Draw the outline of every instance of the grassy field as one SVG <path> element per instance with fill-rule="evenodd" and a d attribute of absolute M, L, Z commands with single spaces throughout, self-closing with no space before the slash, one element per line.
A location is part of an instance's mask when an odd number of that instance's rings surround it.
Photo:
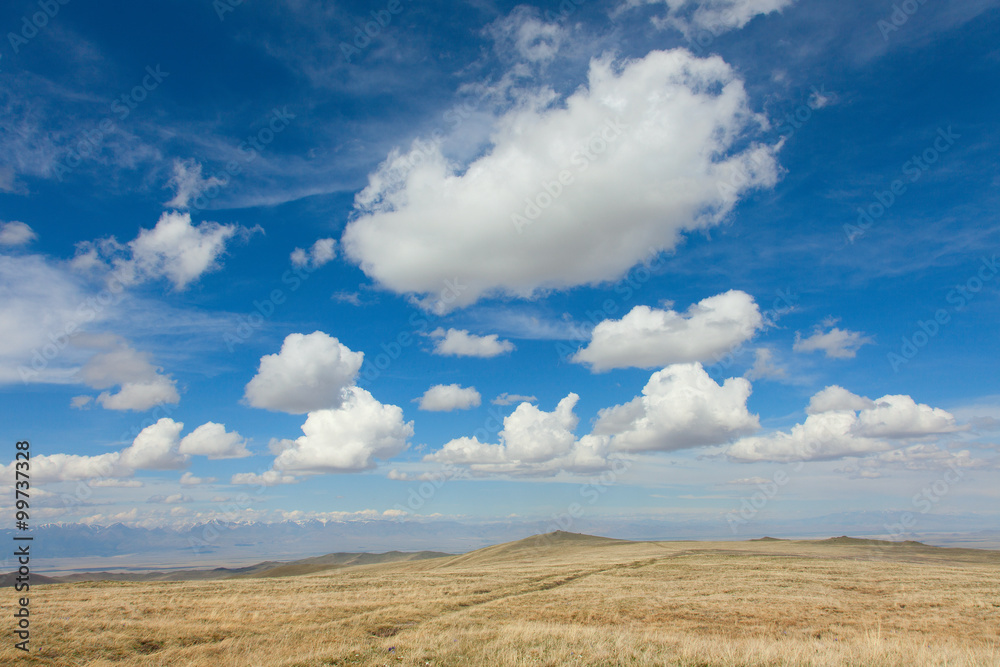
<path fill-rule="evenodd" d="M 31 592 L 33 654 L 25 659 L 9 637 L 0 649 L 0 664 L 91 665 L 317 666 L 322 665 L 645 665 L 726 666 L 746 665 L 967 666 L 1000 665 L 1000 552 L 934 548 L 912 543 L 883 545 L 858 540 L 721 542 L 627 542 L 560 533 L 483 549 L 463 555 L 411 562 L 370 565 L 297 576 L 185 582 L 86 582 L 34 587 Z"/>

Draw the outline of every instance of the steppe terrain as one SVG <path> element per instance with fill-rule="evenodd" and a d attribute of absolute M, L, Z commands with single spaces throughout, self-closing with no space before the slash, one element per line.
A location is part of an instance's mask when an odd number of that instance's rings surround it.
<path fill-rule="evenodd" d="M 838 538 L 818 541 L 759 540 L 743 542 L 630 542 L 559 532 L 452 556 L 321 570 L 289 567 L 276 576 L 187 581 L 61 583 L 31 587 L 32 655 L 15 652 L 10 634 L 0 649 L 0 664 L 117 666 L 164 665 L 301 667 L 328 665 L 681 665 L 694 667 L 751 665 L 958 666 L 1000 665 L 1000 552 Z"/>

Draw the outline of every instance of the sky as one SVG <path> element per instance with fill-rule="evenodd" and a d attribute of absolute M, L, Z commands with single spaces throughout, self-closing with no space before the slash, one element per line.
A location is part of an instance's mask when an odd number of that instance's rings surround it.
<path fill-rule="evenodd" d="M 5 2 L 0 16 L 0 393 L 6 486 L 13 486 L 15 441 L 31 441 L 32 522 L 158 528 L 226 522 L 547 522 L 567 530 L 586 522 L 694 521 L 704 537 L 746 538 L 768 527 L 836 514 L 891 516 L 878 531 L 894 539 L 921 535 L 946 517 L 996 532 L 1000 430 L 998 150 L 1000 146 L 1000 1 L 552 0 L 535 4 L 196 0 L 159 3 Z M 12 493 L 0 509 L 13 517 Z"/>

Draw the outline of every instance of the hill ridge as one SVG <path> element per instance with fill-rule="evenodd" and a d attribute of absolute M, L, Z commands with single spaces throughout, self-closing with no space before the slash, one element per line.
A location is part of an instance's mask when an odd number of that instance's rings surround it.
<path fill-rule="evenodd" d="M 161 582 L 180 581 L 198 581 L 264 577 L 295 576 L 335 569 L 396 562 L 409 562 L 434 558 L 440 558 L 455 555 L 450 553 L 429 551 L 407 552 L 396 550 L 382 553 L 354 552 L 338 552 L 286 562 L 276 561 L 265 561 L 249 566 L 233 568 L 220 567 L 201 569 L 170 571 L 124 572 L 98 571 L 52 576 L 32 573 L 31 584 L 77 583 L 87 581 Z M 14 586 L 16 573 L 0 574 L 0 588 Z"/>

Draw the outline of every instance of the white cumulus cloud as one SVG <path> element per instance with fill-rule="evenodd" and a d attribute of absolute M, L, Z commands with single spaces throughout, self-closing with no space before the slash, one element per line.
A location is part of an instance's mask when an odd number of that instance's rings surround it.
<path fill-rule="evenodd" d="M 336 257 L 335 245 L 336 241 L 332 238 L 318 239 L 309 250 L 299 248 L 295 248 L 290 256 L 292 264 L 297 267 L 309 267 L 314 269 L 324 265 Z"/>
<path fill-rule="evenodd" d="M 695 303 L 684 313 L 641 306 L 636 306 L 620 320 L 605 320 L 597 324 L 593 330 L 588 345 L 571 358 L 574 362 L 587 364 L 596 372 L 629 367 L 652 368 L 678 363 L 699 362 L 720 358 L 732 349 L 752 337 L 763 325 L 763 318 L 757 305 L 751 296 L 742 291 L 732 290 Z"/>
<path fill-rule="evenodd" d="M 219 262 L 228 242 L 236 235 L 246 236 L 253 231 L 237 225 L 226 225 L 207 221 L 193 226 L 190 213 L 164 212 L 152 229 L 142 228 L 135 239 L 123 245 L 112 238 L 79 243 L 73 265 L 82 270 L 106 269 L 109 262 L 114 268 L 114 275 L 125 286 L 163 278 L 169 280 L 177 290 L 182 290 L 205 274 L 220 268 Z"/>
<path fill-rule="evenodd" d="M 888 395 L 876 400 L 874 405 L 859 412 L 858 431 L 872 437 L 897 439 L 955 432 L 966 429 L 957 425 L 955 418 L 951 413 L 939 408 L 933 408 L 924 404 L 917 404 L 909 395 Z"/>
<path fill-rule="evenodd" d="M 183 423 L 167 418 L 162 418 L 154 424 L 142 430 L 136 437 L 131 446 L 121 452 L 121 463 L 129 469 L 146 469 L 163 470 L 184 468 L 188 459 L 178 451 Z"/>
<path fill-rule="evenodd" d="M 202 478 L 196 476 L 192 473 L 188 471 L 181 476 L 179 483 L 184 486 L 195 486 L 205 484 L 210 484 L 216 482 L 217 478 L 212 477 Z"/>
<path fill-rule="evenodd" d="M 0 246 L 15 246 L 24 245 L 37 238 L 37 235 L 30 226 L 23 222 L 17 221 L 12 221 L 8 222 L 0 222 Z"/>
<path fill-rule="evenodd" d="M 873 339 L 861 332 L 856 332 L 831 326 L 828 331 L 823 331 L 823 326 L 817 326 L 811 335 L 804 338 L 797 331 L 793 351 L 806 353 L 810 352 L 821 351 L 829 358 L 843 359 L 854 358 L 859 348 L 864 345 L 874 343 Z"/>
<path fill-rule="evenodd" d="M 177 404 L 180 399 L 174 380 L 161 374 L 162 369 L 152 365 L 152 356 L 148 353 L 138 351 L 118 339 L 113 345 L 112 349 L 95 354 L 79 370 L 78 379 L 94 389 L 107 389 L 118 386 L 117 392 L 102 391 L 95 400 L 108 410 L 144 411 L 161 404 Z M 87 405 L 82 396 L 73 399 L 78 406 Z"/>
<path fill-rule="evenodd" d="M 875 403 L 866 397 L 859 396 L 838 385 L 831 385 L 813 395 L 806 410 L 807 414 L 811 415 L 834 411 L 858 411 L 873 407 Z"/>
<path fill-rule="evenodd" d="M 124 383 L 116 393 L 104 392 L 98 395 L 97 402 L 107 409 L 114 410 L 121 410 L 142 411 L 157 405 L 180 402 L 174 381 L 160 375 L 148 382 L 134 383 Z"/>
<path fill-rule="evenodd" d="M 419 399 L 419 409 L 426 411 L 448 411 L 469 409 L 481 405 L 481 394 L 473 387 L 462 387 L 456 383 L 447 385 L 435 385 L 429 388 Z"/>
<path fill-rule="evenodd" d="M 358 387 L 351 387 L 345 391 L 343 403 L 338 408 L 317 410 L 309 413 L 302 429 L 304 435 L 296 439 L 272 442 L 272 449 L 277 455 L 273 466 L 276 470 L 294 473 L 318 473 L 359 471 L 374 468 L 376 459 L 387 459 L 398 454 L 405 448 L 407 439 L 413 436 L 413 422 L 404 422 L 402 410 L 398 406 L 381 404 L 370 393 Z"/>
<path fill-rule="evenodd" d="M 294 333 L 286 336 L 279 353 L 261 357 L 258 372 L 245 387 L 245 399 L 251 406 L 295 414 L 300 414 L 325 408 L 336 408 L 341 405 L 345 390 L 352 385 L 363 362 L 364 353 L 355 352 L 324 332 L 318 331 L 309 334 Z"/>
<path fill-rule="evenodd" d="M 610 436 L 613 450 L 630 452 L 649 451 L 672 451 L 700 446 L 723 444 L 739 436 L 759 430 L 759 417 L 748 412 L 746 402 L 751 392 L 750 382 L 743 378 L 728 378 L 719 386 L 707 373 L 699 363 L 673 365 L 654 373 L 642 391 L 642 395 L 625 404 L 601 410 L 593 429 L 593 434 Z"/>
<path fill-rule="evenodd" d="M 32 479 L 38 483 L 83 480 L 91 480 L 91 486 L 124 487 L 141 487 L 143 483 L 128 479 L 140 470 L 176 470 L 187 466 L 191 455 L 199 452 L 181 451 L 183 423 L 164 417 L 140 431 L 129 446 L 119 451 L 90 456 L 57 453 L 32 456 Z M 224 427 L 209 422 L 211 432 L 217 427 L 225 434 Z M 5 467 L 12 477 L 14 463 Z"/>
<path fill-rule="evenodd" d="M 180 440 L 179 453 L 186 455 L 200 455 L 212 459 L 225 459 L 246 457 L 251 455 L 246 446 L 246 440 L 236 432 L 227 432 L 223 424 L 207 422 Z"/>
<path fill-rule="evenodd" d="M 503 472 L 531 471 L 537 469 L 556 472 L 563 463 L 567 463 L 577 443 L 574 433 L 578 420 L 573 410 L 580 396 L 572 393 L 559 402 L 554 411 L 548 412 L 528 403 L 522 403 L 503 421 L 504 427 L 499 433 L 500 444 L 489 444 L 480 442 L 477 437 L 463 437 L 448 442 L 438 451 L 425 457 L 429 461 L 472 465 L 473 469 Z"/>
<path fill-rule="evenodd" d="M 440 311 L 466 306 L 491 293 L 530 297 L 541 291 L 616 280 L 654 251 L 674 249 L 684 231 L 708 228 L 723 221 L 747 190 L 773 186 L 777 179 L 776 146 L 753 142 L 756 132 L 768 123 L 750 110 L 742 79 L 720 57 L 698 59 L 682 48 L 619 63 L 608 58 L 592 60 L 587 83 L 563 100 L 545 89 L 522 95 L 522 102 L 497 119 L 491 147 L 469 165 L 455 165 L 445 158 L 438 145 L 418 141 L 409 152 L 393 151 L 355 199 L 355 214 L 340 240 L 346 255 L 386 289 L 421 296 L 425 307 Z"/>
<path fill-rule="evenodd" d="M 499 339 L 497 334 L 482 336 L 469 333 L 468 331 L 450 328 L 446 330 L 440 327 L 429 333 L 432 338 L 436 339 L 433 353 L 442 356 L 474 357 L 487 358 L 494 357 L 515 350 L 514 344 L 509 341 Z"/>
<path fill-rule="evenodd" d="M 591 472 L 606 469 L 625 452 L 666 451 L 725 443 L 759 428 L 758 418 L 747 411 L 746 401 L 750 393 L 750 383 L 742 378 L 729 378 L 721 385 L 716 384 L 698 363 L 669 366 L 653 374 L 640 396 L 627 403 L 602 410 L 590 433 L 579 438 L 574 433 L 578 423 L 574 408 L 579 399 L 577 393 L 568 394 L 551 413 L 528 403 L 522 403 L 504 419 L 498 443 L 484 443 L 475 435 L 451 440 L 437 451 L 424 457 L 426 461 L 467 466 L 479 474 L 551 475 L 560 471 Z"/>
<path fill-rule="evenodd" d="M 734 443 L 727 452 L 730 458 L 741 461 L 791 461 L 824 460 L 866 455 L 893 450 L 912 444 L 913 440 L 949 434 L 964 430 L 949 412 L 915 402 L 910 396 L 888 395 L 873 401 L 853 394 L 838 386 L 831 386 L 816 394 L 810 402 L 806 420 L 787 431 L 780 431 L 767 435 L 745 438 Z"/>

